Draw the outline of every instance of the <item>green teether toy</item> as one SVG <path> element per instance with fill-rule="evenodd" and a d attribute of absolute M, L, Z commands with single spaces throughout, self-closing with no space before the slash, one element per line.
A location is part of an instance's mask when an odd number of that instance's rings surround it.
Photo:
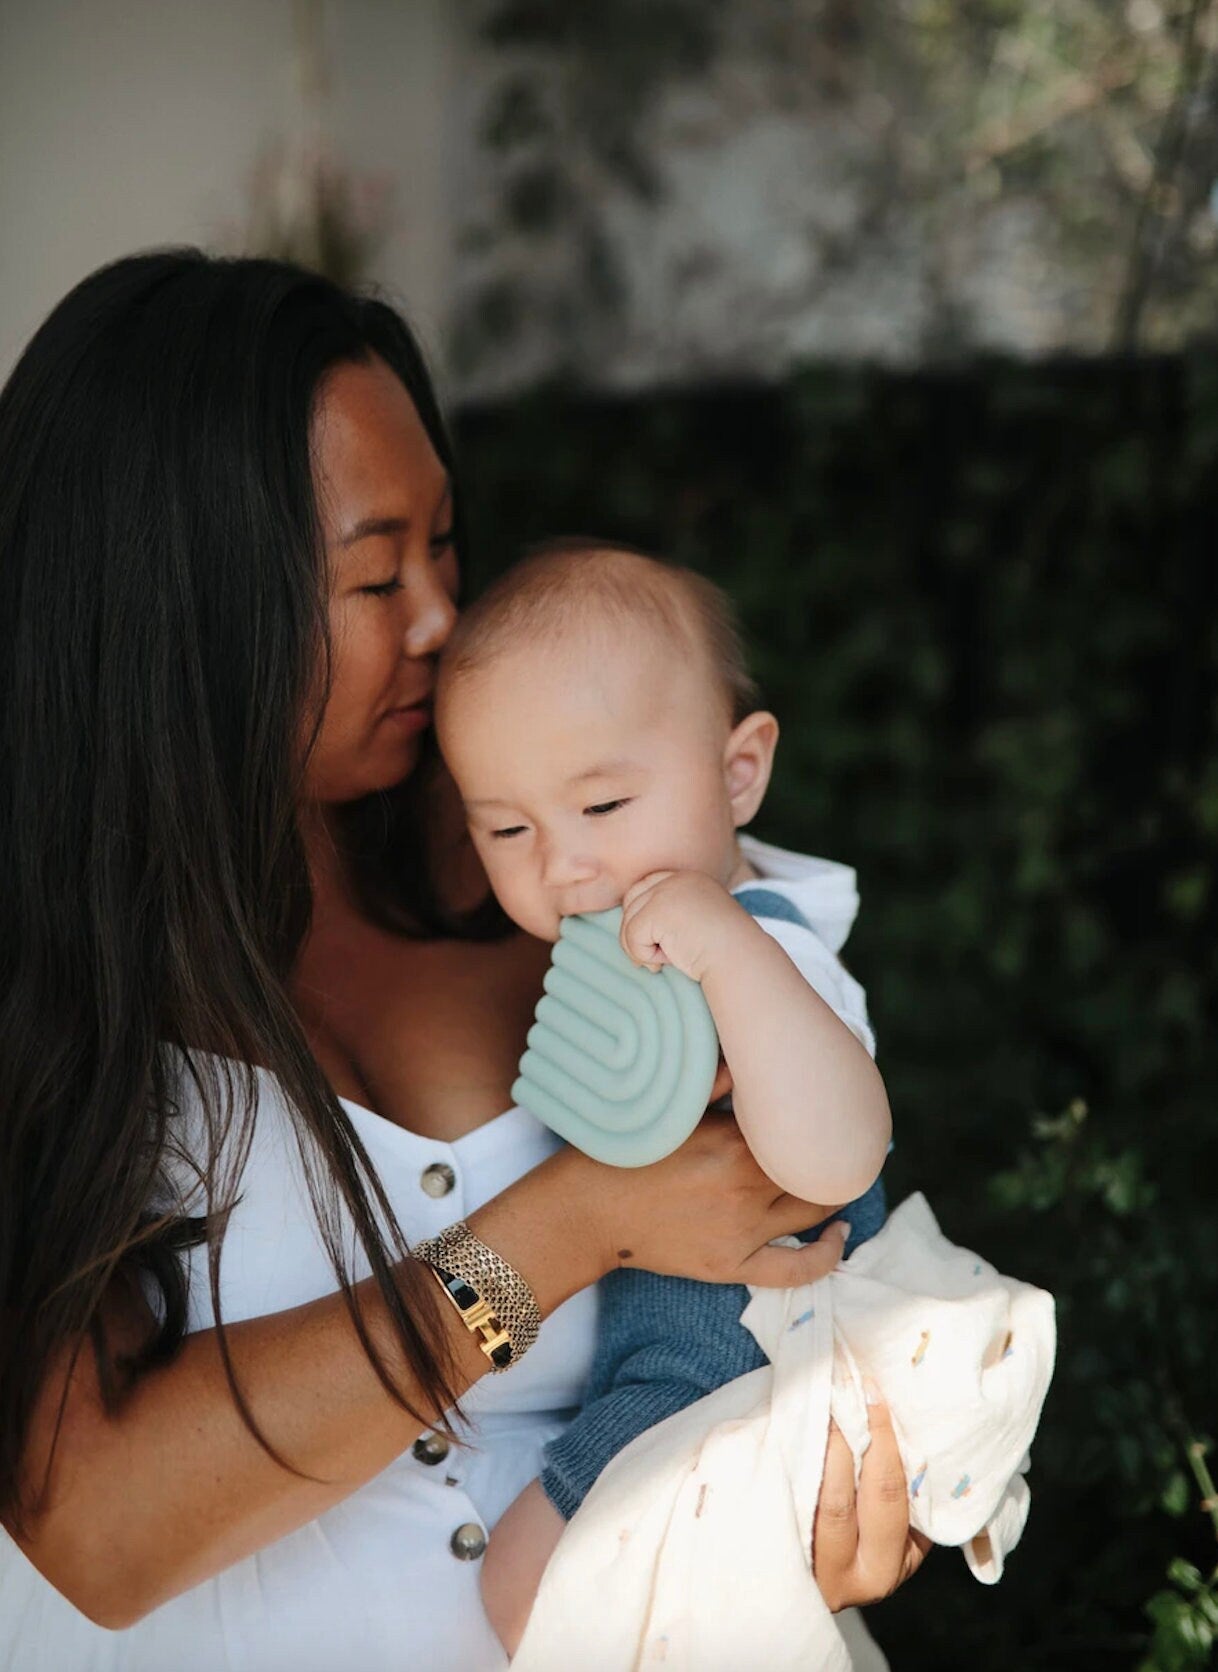
<path fill-rule="evenodd" d="M 564 918 L 511 1095 L 514 1101 L 592 1158 L 626 1168 L 654 1163 L 678 1147 L 700 1121 L 709 1099 L 718 1063 L 718 1038 L 700 985 L 668 965 L 657 973 L 635 966 L 620 946 L 621 909 Z"/>

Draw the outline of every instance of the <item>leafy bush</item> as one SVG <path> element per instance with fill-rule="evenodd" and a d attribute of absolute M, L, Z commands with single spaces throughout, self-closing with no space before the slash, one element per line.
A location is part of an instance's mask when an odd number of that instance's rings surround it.
<path fill-rule="evenodd" d="M 1034 1456 L 1032 1521 L 1000 1587 L 984 1592 L 948 1553 L 870 1616 L 898 1671 L 972 1666 L 983 1652 L 991 1672 L 1134 1667 L 1180 1672 L 1210 1664 L 1218 1634 L 1214 1496 L 1202 1447 L 1214 1432 L 1218 1295 L 1218 1049 L 1213 1026 L 1218 984 L 1218 565 L 1213 554 L 1218 453 L 1218 363 L 1201 359 L 1028 367 L 988 364 L 941 376 L 812 370 L 778 390 L 723 390 L 599 402 L 554 391 L 459 418 L 476 563 L 485 575 L 543 535 L 592 531 L 633 541 L 703 568 L 737 597 L 784 740 L 759 833 L 857 866 L 864 907 L 847 956 L 868 988 L 897 1125 L 892 1193 L 924 1187 L 949 1234 L 1058 1296 L 1060 1363 Z"/>

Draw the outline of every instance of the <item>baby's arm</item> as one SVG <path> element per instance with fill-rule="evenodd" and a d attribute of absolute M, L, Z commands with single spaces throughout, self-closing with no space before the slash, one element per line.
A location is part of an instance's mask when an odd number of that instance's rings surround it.
<path fill-rule="evenodd" d="M 493 1529 L 484 1559 L 481 1580 L 482 1599 L 488 1616 L 509 1658 L 515 1654 L 528 1620 L 543 1574 L 566 1524 L 558 1510 L 550 1503 L 539 1481 L 534 1479 L 506 1510 Z"/>
<path fill-rule="evenodd" d="M 734 1083 L 734 1109 L 740 1129 L 763 1170 L 788 1192 L 811 1201 L 846 1202 L 862 1194 L 881 1171 L 892 1129 L 883 1081 L 867 1050 L 803 977 L 784 950 L 715 879 L 696 872 L 659 872 L 640 880 L 623 899 L 622 946 L 636 962 L 656 969 L 668 962 L 702 984 Z"/>

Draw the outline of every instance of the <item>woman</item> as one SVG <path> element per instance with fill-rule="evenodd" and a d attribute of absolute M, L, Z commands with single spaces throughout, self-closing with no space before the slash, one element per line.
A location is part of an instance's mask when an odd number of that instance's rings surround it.
<path fill-rule="evenodd" d="M 477 1564 L 486 1528 L 535 1469 L 539 1449 L 577 1400 L 592 1341 L 592 1284 L 620 1262 L 714 1280 L 789 1285 L 833 1264 L 837 1242 L 778 1250 L 768 1240 L 819 1219 L 825 1208 L 775 1196 L 726 1120 L 711 1119 L 666 1163 L 625 1175 L 563 1150 L 507 1098 L 548 950 L 495 921 L 428 747 L 431 670 L 456 610 L 461 509 L 448 446 L 417 347 L 392 311 L 277 263 L 213 261 L 189 252 L 129 258 L 87 278 L 41 327 L 0 398 L 0 555 L 8 602 L 0 617 L 0 1511 L 0 1664 L 32 1668 L 482 1668 L 504 1664 L 478 1602 Z M 886 1594 L 917 1562 L 895 1444 L 882 1416 L 857 1497 L 845 1445 L 833 1446 L 815 1541 L 816 1576 L 835 1606 Z M 524 1279 L 546 1324 L 536 1346 L 501 1378 L 409 1246 L 459 1221 Z M 468 1426 L 447 1434 L 443 1416 L 459 1399 Z"/>

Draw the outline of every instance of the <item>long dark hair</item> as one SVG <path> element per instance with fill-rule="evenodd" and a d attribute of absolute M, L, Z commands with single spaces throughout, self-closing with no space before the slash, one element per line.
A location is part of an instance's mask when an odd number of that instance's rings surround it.
<path fill-rule="evenodd" d="M 359 1139 L 314 1062 L 284 986 L 309 923 L 310 893 L 298 821 L 301 719 L 327 661 L 325 580 L 309 456 L 309 423 L 320 379 L 336 363 L 381 356 L 405 384 L 441 460 L 451 469 L 451 451 L 420 351 L 392 309 L 284 264 L 175 251 L 125 258 L 83 280 L 40 327 L 0 396 L 0 1333 L 0 1510 L 19 1525 L 32 1501 L 20 1468 L 35 1402 L 52 1364 L 91 1340 L 105 1397 L 116 1401 L 140 1370 L 172 1355 L 186 1328 L 183 1248 L 207 1242 L 217 1320 L 219 1244 L 252 1132 L 255 1082 L 253 1063 L 277 1075 L 292 1109 L 313 1206 L 356 1329 L 387 1390 L 408 1406 L 361 1320 L 343 1250 L 347 1215 L 392 1317 L 404 1358 L 430 1407 L 415 1412 L 425 1423 L 454 1402 L 432 1291 L 409 1266 L 394 1274 L 406 1245 Z M 406 932 L 452 931 L 429 880 L 412 784 L 346 816 L 368 906 Z M 136 1356 L 118 1358 L 101 1327 L 102 1298 L 124 1282 L 150 1290 L 157 1328 Z M 203 1118 L 201 1209 L 172 1184 L 183 1073 Z M 247 1423 L 258 1432 L 230 1366 L 230 1387 Z"/>

